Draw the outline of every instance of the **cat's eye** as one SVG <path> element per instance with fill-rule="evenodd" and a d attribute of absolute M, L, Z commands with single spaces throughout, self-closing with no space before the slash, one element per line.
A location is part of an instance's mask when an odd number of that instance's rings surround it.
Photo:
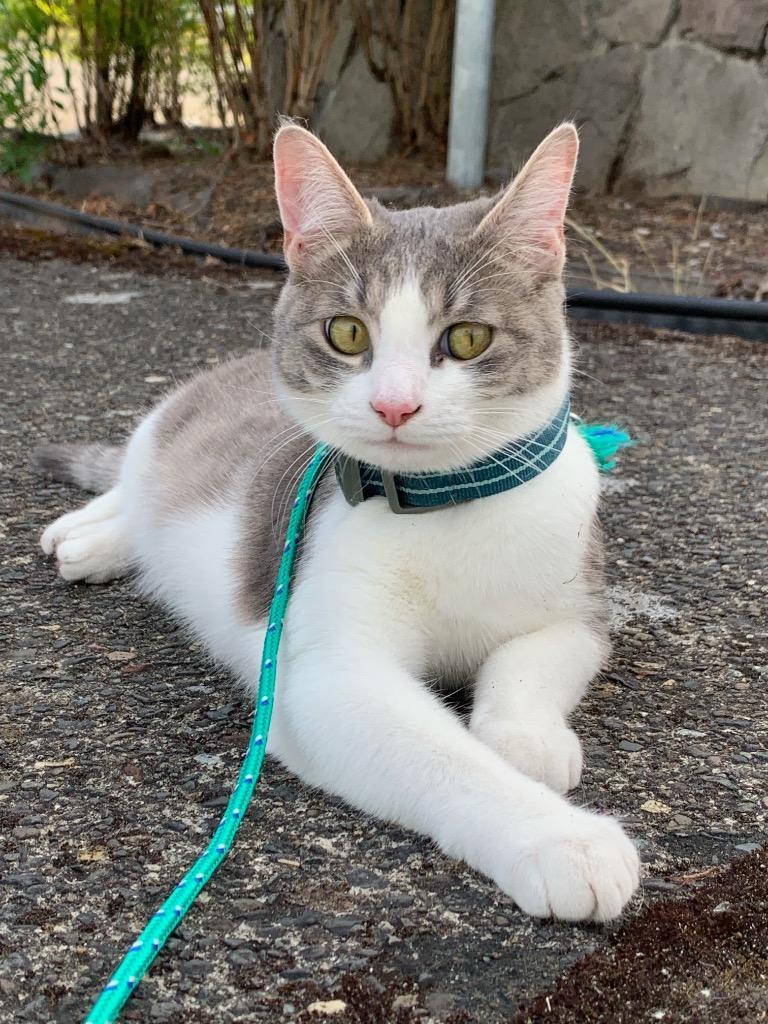
<path fill-rule="evenodd" d="M 474 359 L 485 351 L 490 345 L 492 338 L 492 329 L 487 325 L 470 322 L 462 322 L 452 326 L 445 331 L 441 339 L 441 350 L 456 359 L 464 361 Z"/>
<path fill-rule="evenodd" d="M 346 355 L 357 355 L 362 353 L 370 347 L 370 336 L 367 328 L 362 321 L 352 316 L 341 315 L 328 319 L 325 324 L 325 333 L 328 341 L 339 352 Z"/>

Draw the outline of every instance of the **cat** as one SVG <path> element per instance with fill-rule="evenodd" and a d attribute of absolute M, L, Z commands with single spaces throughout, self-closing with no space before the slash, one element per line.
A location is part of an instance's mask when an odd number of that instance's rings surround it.
<path fill-rule="evenodd" d="M 102 494 L 51 524 L 40 540 L 64 579 L 98 583 L 135 571 L 142 590 L 166 604 L 254 694 L 270 599 L 295 486 L 319 441 L 354 462 L 393 474 L 462 473 L 550 423 L 570 391 L 571 355 L 563 308 L 564 219 L 578 151 L 578 133 L 569 122 L 553 130 L 501 194 L 448 207 L 392 211 L 362 197 L 326 147 L 305 128 L 287 122 L 274 137 L 275 176 L 289 275 L 275 307 L 272 346 L 204 372 L 170 394 L 140 423 L 124 447 L 51 445 L 39 452 L 41 467 Z M 350 504 L 330 468 L 314 498 L 286 616 L 268 751 L 307 783 L 337 795 L 363 811 L 420 832 L 494 881 L 524 911 L 535 916 L 604 921 L 620 914 L 639 884 L 639 860 L 633 844 L 615 820 L 573 805 L 562 796 L 580 781 L 583 753 L 567 719 L 609 653 L 597 507 L 598 475 L 592 454 L 578 431 L 568 424 L 562 453 L 535 477 L 508 490 L 420 514 L 397 514 L 384 496 Z M 467 724 L 446 703 L 443 689 L 470 678 L 474 701 Z"/>

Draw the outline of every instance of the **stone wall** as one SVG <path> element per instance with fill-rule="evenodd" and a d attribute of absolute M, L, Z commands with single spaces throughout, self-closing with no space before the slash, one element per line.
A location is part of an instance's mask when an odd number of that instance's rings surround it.
<path fill-rule="evenodd" d="M 579 185 L 595 191 L 634 191 L 656 196 L 689 192 L 768 201 L 768 58 L 766 51 L 768 0 L 497 0 L 488 157 L 489 169 L 505 172 L 518 166 L 553 125 L 572 116 L 580 125 L 583 143 Z M 315 124 L 343 159 L 377 159 L 390 149 L 394 111 L 388 90 L 369 73 L 350 31 L 341 39 Z"/>
<path fill-rule="evenodd" d="M 594 190 L 640 191 L 648 194 L 701 193 L 761 200 L 768 200 L 768 59 L 766 55 L 768 0 L 500 0 L 497 5 L 489 150 L 489 163 L 505 169 L 516 166 L 554 122 L 572 116 L 580 123 L 584 145 L 579 184 Z"/>

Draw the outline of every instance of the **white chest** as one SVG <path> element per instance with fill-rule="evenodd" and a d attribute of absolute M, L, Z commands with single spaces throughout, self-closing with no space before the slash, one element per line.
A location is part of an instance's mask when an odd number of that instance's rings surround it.
<path fill-rule="evenodd" d="M 597 471 L 580 437 L 572 435 L 559 459 L 536 479 L 505 493 L 436 512 L 417 515 L 393 515 L 383 499 L 373 499 L 351 510 L 339 494 L 321 514 L 308 572 L 315 596 L 313 614 L 323 617 L 329 603 L 350 621 L 350 627 L 376 631 L 376 625 L 387 623 L 404 636 L 418 636 L 418 660 L 441 669 L 472 669 L 496 646 L 515 635 L 530 632 L 558 618 L 579 613 L 589 592 L 585 575 L 588 548 L 598 492 Z"/>

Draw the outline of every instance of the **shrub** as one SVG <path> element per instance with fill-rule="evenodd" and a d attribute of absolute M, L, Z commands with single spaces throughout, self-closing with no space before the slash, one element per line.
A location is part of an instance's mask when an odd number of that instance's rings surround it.
<path fill-rule="evenodd" d="M 405 152 L 445 142 L 447 135 L 450 95 L 452 42 L 455 7 L 453 0 L 364 0 L 351 0 L 356 32 L 373 75 L 390 86 L 397 116 L 396 133 L 401 150 Z"/>
<path fill-rule="evenodd" d="M 179 78 L 184 59 L 184 48 L 197 23 L 197 6 L 194 0 L 68 0 L 65 4 L 67 39 L 72 39 L 71 52 L 82 63 L 84 88 L 80 97 L 72 90 L 81 131 L 101 136 L 119 135 L 127 139 L 136 139 L 155 102 L 165 105 L 170 121 L 180 117 Z"/>
<path fill-rule="evenodd" d="M 2 131 L 0 142 L 0 173 L 14 172 L 26 177 L 43 144 L 42 137 L 52 124 L 56 126 L 56 110 L 62 105 L 50 89 L 45 60 L 46 46 L 49 40 L 54 7 L 39 0 L 0 0 L 0 124 Z"/>
<path fill-rule="evenodd" d="M 237 141 L 249 145 L 262 155 L 268 150 L 276 112 L 306 118 L 313 113 L 318 90 L 337 28 L 342 4 L 334 0 L 199 0 L 209 40 L 211 68 L 217 90 L 220 115 L 223 122 L 230 121 Z"/>
<path fill-rule="evenodd" d="M 60 0 L 59 4 L 40 0 L 0 0 L 0 116 L 3 125 L 19 133 L 41 132 L 57 126 L 55 116 L 62 97 L 50 95 L 49 65 L 57 61 L 63 70 L 66 87 L 81 134 L 102 137 L 117 135 L 129 140 L 136 139 L 146 119 L 158 105 L 172 122 L 180 118 L 180 79 L 187 51 L 200 34 L 200 15 L 196 0 Z M 71 72 L 75 61 L 82 67 L 78 82 Z"/>

